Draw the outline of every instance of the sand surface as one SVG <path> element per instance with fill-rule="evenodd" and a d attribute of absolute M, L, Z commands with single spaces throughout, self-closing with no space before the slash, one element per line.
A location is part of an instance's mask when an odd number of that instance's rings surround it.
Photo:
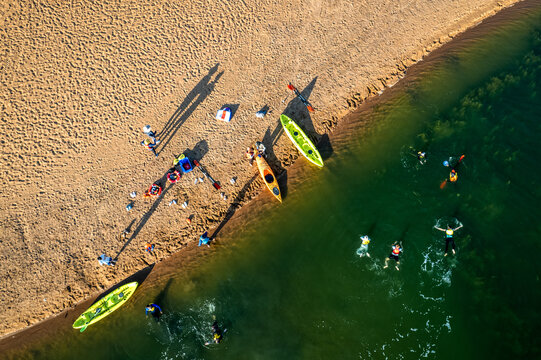
<path fill-rule="evenodd" d="M 202 231 L 221 225 L 238 207 L 256 195 L 271 197 L 256 174 L 257 167 L 250 167 L 244 157 L 245 148 L 262 138 L 270 152 L 270 164 L 278 175 L 299 156 L 289 138 L 279 135 L 279 116 L 285 109 L 315 141 L 332 130 L 339 118 L 360 104 L 363 99 L 396 82 L 410 65 L 463 30 L 518 0 L 326 0 L 247 0 L 243 1 L 213 0 L 171 2 L 147 1 L 118 2 L 106 0 L 97 2 L 75 1 L 5 1 L 0 4 L 0 132 L 2 136 L 0 211 L 0 319 L 0 336 L 21 329 L 62 311 L 197 240 Z M 175 154 L 184 153 L 200 161 L 223 188 L 219 192 L 206 180 L 193 184 L 202 174 L 197 170 L 183 176 L 177 184 L 167 185 L 159 199 L 143 199 L 142 194 L 154 181 L 162 181 Z M 158 159 L 140 145 L 146 123 L 159 133 Z M 285 86 L 292 81 L 317 109 L 310 114 Z M 217 109 L 228 104 L 235 112 L 230 124 L 213 119 Z M 115 267 L 99 266 L 96 257 L 103 253 L 119 258 Z M 153 256 L 143 251 L 146 240 L 157 245 Z M 266 104 L 271 112 L 262 120 L 254 114 Z M 126 211 L 132 190 L 137 192 L 132 211 Z M 168 206 L 173 198 L 179 204 Z M 179 205 L 186 200 L 187 209 Z"/>

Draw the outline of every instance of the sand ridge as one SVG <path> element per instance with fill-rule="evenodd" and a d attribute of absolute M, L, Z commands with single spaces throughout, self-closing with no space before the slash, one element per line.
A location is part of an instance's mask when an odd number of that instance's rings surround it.
<path fill-rule="evenodd" d="M 99 2 L 20 1 L 0 4 L 0 105 L 0 131 L 2 135 L 0 210 L 0 303 L 5 310 L 0 317 L 0 335 L 23 328 L 60 311 L 193 242 L 207 228 L 218 225 L 227 214 L 258 193 L 266 190 L 244 158 L 245 147 L 263 138 L 274 156 L 271 165 L 279 173 L 299 156 L 287 137 L 278 137 L 278 117 L 285 108 L 315 139 L 332 129 L 340 117 L 370 95 L 395 82 L 412 63 L 459 32 L 515 1 L 422 0 L 372 1 L 321 0 L 291 1 L 252 0 L 238 1 L 212 0 L 175 3 L 133 1 L 124 3 L 106 0 Z M 208 181 L 193 184 L 202 174 L 195 170 L 167 189 L 156 202 L 141 196 L 151 183 L 162 180 L 175 154 L 183 152 L 195 156 L 219 182 L 228 198 L 225 202 Z M 140 128 L 148 123 L 159 132 L 158 159 L 138 144 L 145 138 Z M 318 109 L 312 115 L 290 94 L 285 85 L 291 80 Z M 236 111 L 230 124 L 214 120 L 214 113 L 225 104 Z M 118 256 L 118 265 L 113 268 L 99 267 L 96 257 L 102 253 Z M 143 243 L 148 240 L 157 244 L 154 256 L 143 252 Z M 253 115 L 266 104 L 272 112 L 261 120 Z M 133 211 L 126 212 L 132 190 L 138 193 Z M 186 210 L 178 205 L 187 200 Z M 167 206 L 174 198 L 179 204 Z"/>

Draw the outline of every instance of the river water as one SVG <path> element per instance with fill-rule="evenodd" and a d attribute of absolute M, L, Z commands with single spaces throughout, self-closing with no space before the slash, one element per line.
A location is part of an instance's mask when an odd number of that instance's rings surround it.
<path fill-rule="evenodd" d="M 305 168 L 301 181 L 290 180 L 283 205 L 269 201 L 234 231 L 224 234 L 226 244 L 193 271 L 179 270 L 177 274 L 137 294 L 126 306 L 81 334 L 72 328 L 58 329 L 55 336 L 3 354 L 12 359 L 473 359 L 540 358 L 539 334 L 541 294 L 539 255 L 541 176 L 539 137 L 541 130 L 541 3 L 529 0 L 492 18 L 430 55 L 402 81 L 359 110 L 331 136 L 333 152 L 320 171 L 300 157 L 295 166 Z M 432 227 L 464 226 L 455 232 L 456 254 L 444 257 L 445 235 Z M 402 241 L 400 269 L 382 267 L 394 241 Z M 165 312 L 159 323 L 144 317 L 144 305 L 157 299 Z M 225 332 L 220 345 L 206 345 L 214 315 Z M 464 153 L 457 183 L 446 182 L 450 169 L 442 164 L 445 160 L 453 162 Z M 361 235 L 370 235 L 369 258 L 356 255 Z M 427 151 L 427 162 L 421 165 L 411 149 Z"/>

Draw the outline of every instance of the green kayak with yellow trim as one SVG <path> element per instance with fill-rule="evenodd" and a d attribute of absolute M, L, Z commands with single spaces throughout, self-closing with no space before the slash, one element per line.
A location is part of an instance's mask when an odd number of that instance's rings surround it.
<path fill-rule="evenodd" d="M 138 282 L 131 282 L 120 287 L 112 291 L 103 297 L 91 306 L 77 318 L 73 325 L 73 328 L 78 329 L 82 332 L 90 325 L 95 323 L 101 320 L 122 306 L 133 294 L 138 286 Z"/>
<path fill-rule="evenodd" d="M 316 147 L 308 137 L 301 129 L 297 123 L 296 123 L 286 115 L 282 114 L 280 117 L 280 120 L 285 132 L 301 153 L 311 162 L 319 167 L 323 167 L 323 161 L 321 156 Z"/>

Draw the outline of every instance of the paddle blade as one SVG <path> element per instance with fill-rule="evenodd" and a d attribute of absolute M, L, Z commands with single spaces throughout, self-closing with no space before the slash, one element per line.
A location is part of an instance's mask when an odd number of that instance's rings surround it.
<path fill-rule="evenodd" d="M 308 105 L 307 104 L 307 108 L 309 112 L 314 112 L 314 108 L 312 106 Z"/>
<path fill-rule="evenodd" d="M 458 161 L 459 164 L 465 157 L 465 155 L 461 155 Z"/>
<path fill-rule="evenodd" d="M 440 189 L 443 189 L 445 186 L 447 182 L 447 179 L 445 179 L 440 185 Z"/>
<path fill-rule="evenodd" d="M 198 161 L 194 159 L 193 162 L 193 163 L 196 167 L 200 165 Z"/>
<path fill-rule="evenodd" d="M 287 85 L 288 89 L 289 89 L 293 91 L 296 89 L 292 84 L 289 84 Z"/>
<path fill-rule="evenodd" d="M 85 331 L 87 327 L 88 326 L 85 326 L 81 328 L 80 331 L 81 333 Z"/>
<path fill-rule="evenodd" d="M 218 190 L 221 188 L 220 185 L 215 182 L 214 181 L 213 186 Z"/>

